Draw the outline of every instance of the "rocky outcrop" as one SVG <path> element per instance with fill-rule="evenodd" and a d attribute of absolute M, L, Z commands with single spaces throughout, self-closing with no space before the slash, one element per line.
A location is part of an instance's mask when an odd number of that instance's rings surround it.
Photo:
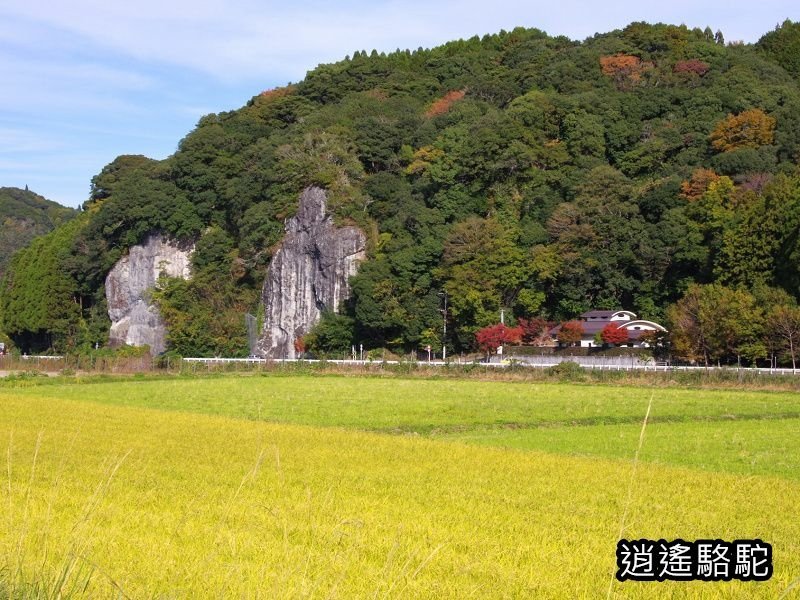
<path fill-rule="evenodd" d="M 350 294 L 349 278 L 356 274 L 359 264 L 365 257 L 366 236 L 356 227 L 336 227 L 326 211 L 326 192 L 320 188 L 310 187 L 302 193 L 297 215 L 287 221 L 285 238 L 270 264 L 263 290 L 262 298 L 265 309 L 265 321 L 257 351 L 264 356 L 274 358 L 294 358 L 296 354 L 294 342 L 307 333 L 319 320 L 323 310 L 337 311 Z"/>
<path fill-rule="evenodd" d="M 149 346 L 152 354 L 160 354 L 166 350 L 166 329 L 157 309 L 149 300 L 149 293 L 154 287 L 159 276 L 163 273 L 171 277 L 180 277 L 186 279 L 190 277 L 190 258 L 194 247 L 190 244 L 183 244 L 166 239 L 160 233 L 148 237 L 144 244 L 131 247 L 128 255 L 118 261 L 106 278 L 105 287 L 109 316 L 112 322 L 109 338 L 109 345 Z"/>

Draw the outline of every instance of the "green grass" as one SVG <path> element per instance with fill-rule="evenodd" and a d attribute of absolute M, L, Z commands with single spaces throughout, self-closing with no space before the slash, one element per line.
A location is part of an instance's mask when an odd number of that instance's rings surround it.
<path fill-rule="evenodd" d="M 17 390 L 20 394 L 97 402 L 108 404 L 219 415 L 247 419 L 393 433 L 412 433 L 487 445 L 614 458 L 630 458 L 635 451 L 639 429 L 652 394 L 648 441 L 641 459 L 738 473 L 771 474 L 800 478 L 795 449 L 800 449 L 800 394 L 786 392 L 698 390 L 564 384 L 534 384 L 447 380 L 391 379 L 340 377 L 267 377 L 123 381 L 82 385 L 46 385 Z"/>
<path fill-rule="evenodd" d="M 767 583 L 614 583 L 612 597 L 775 598 L 800 577 L 798 394 L 567 385 L 328 377 L 232 377 L 0 388 L 0 448 L 4 465 L 0 490 L 0 596 L 52 595 L 63 579 L 80 588 L 90 573 L 89 588 L 77 596 L 108 597 L 123 591 L 128 597 L 315 597 L 364 598 L 605 597 L 615 569 L 614 549 L 632 481 L 625 538 L 761 538 L 774 544 L 775 576 Z M 652 394 L 653 406 L 635 479 L 630 478 L 642 420 Z"/>
<path fill-rule="evenodd" d="M 515 424 L 535 426 L 552 423 L 572 425 L 641 422 L 651 394 L 655 394 L 652 421 L 682 421 L 696 419 L 763 418 L 800 417 L 800 394 L 789 392 L 706 390 L 539 383 L 510 383 L 461 380 L 423 380 L 417 379 L 296 376 L 234 377 L 206 379 L 129 380 L 79 385 L 42 385 L 14 391 L 24 394 L 78 399 L 127 406 L 148 407 L 280 422 L 377 430 L 405 430 L 418 433 L 427 433 L 438 428 Z"/>
<path fill-rule="evenodd" d="M 648 424 L 645 441 L 639 460 L 698 468 L 705 470 L 745 474 L 776 475 L 800 481 L 800 419 L 771 420 L 726 421 L 715 420 Z M 443 437 L 486 446 L 495 446 L 525 450 L 536 450 L 580 456 L 594 456 L 625 459 L 634 455 L 641 429 L 639 425 L 604 425 L 581 427 L 542 427 L 526 429 L 495 428 L 448 434 Z"/>

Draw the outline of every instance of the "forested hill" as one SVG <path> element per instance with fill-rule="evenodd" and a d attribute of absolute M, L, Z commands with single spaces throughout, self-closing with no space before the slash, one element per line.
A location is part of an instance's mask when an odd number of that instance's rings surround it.
<path fill-rule="evenodd" d="M 2 187 L 0 191 L 0 278 L 1 278 L 11 257 L 16 251 L 25 246 L 34 238 L 50 231 L 77 215 L 78 211 L 74 209 L 62 206 L 28 190 L 10 187 Z"/>
<path fill-rule="evenodd" d="M 436 342 L 442 325 L 441 290 L 449 296 L 448 342 L 455 351 L 473 347 L 475 329 L 496 322 L 502 307 L 510 318 L 540 316 L 550 319 L 568 319 L 589 308 L 625 308 L 659 320 L 694 282 L 764 294 L 764 289 L 782 289 L 795 299 L 800 293 L 800 87 L 800 25 L 787 21 L 753 45 L 724 41 L 723 32 L 639 23 L 579 42 L 524 28 L 415 51 L 357 53 L 337 63 L 319 66 L 297 84 L 260 93 L 239 110 L 205 116 L 166 161 L 137 156 L 119 156 L 94 178 L 83 216 L 17 256 L 0 295 L 5 330 L 20 344 L 70 346 L 102 342 L 108 325 L 102 288 L 105 275 L 125 250 L 154 230 L 197 241 L 192 282 L 172 281 L 156 294 L 175 349 L 186 354 L 246 353 L 241 314 L 258 311 L 258 295 L 270 257 L 283 234 L 283 220 L 295 212 L 301 190 L 312 183 L 327 188 L 337 220 L 361 226 L 369 237 L 368 259 L 353 282 L 353 297 L 343 316 L 326 318 L 339 339 L 399 350 Z M 21 298 L 48 298 L 32 305 Z"/>

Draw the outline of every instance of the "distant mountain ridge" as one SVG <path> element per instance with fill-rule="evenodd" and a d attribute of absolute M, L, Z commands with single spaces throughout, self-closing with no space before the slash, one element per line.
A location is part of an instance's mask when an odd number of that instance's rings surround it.
<path fill-rule="evenodd" d="M 76 216 L 79 211 L 61 205 L 29 190 L 12 187 L 1 187 L 0 192 L 0 278 L 2 277 L 11 258 L 16 251 L 26 246 L 36 237 L 47 233 Z"/>

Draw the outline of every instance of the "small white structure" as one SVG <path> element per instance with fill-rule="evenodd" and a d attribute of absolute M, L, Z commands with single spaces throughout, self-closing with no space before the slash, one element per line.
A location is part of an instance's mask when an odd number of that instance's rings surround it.
<path fill-rule="evenodd" d="M 639 339 L 645 332 L 667 332 L 665 328 L 659 324 L 652 321 L 637 319 L 637 315 L 631 311 L 621 310 L 592 310 L 584 313 L 576 320 L 580 322 L 583 328 L 583 332 L 580 343 L 580 347 L 596 347 L 604 345 L 596 343 L 596 336 L 608 325 L 612 323 L 627 331 L 629 340 L 627 344 L 620 344 L 630 347 L 640 348 L 649 346 L 647 342 Z M 550 330 L 550 334 L 553 339 L 557 339 L 561 324 Z"/>

